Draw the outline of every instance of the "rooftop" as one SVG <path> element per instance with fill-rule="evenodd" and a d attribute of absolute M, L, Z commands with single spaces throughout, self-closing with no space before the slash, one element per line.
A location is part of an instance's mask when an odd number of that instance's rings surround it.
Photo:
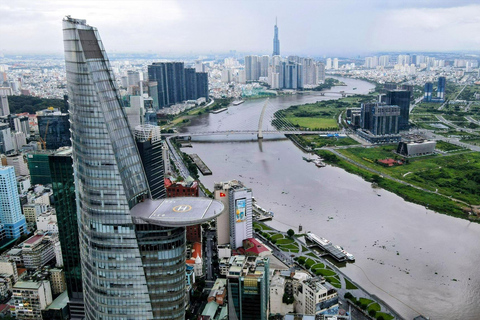
<path fill-rule="evenodd" d="M 158 200 L 153 200 L 149 199 L 136 205 L 131 211 L 132 217 L 139 219 L 152 224 L 163 226 L 186 226 L 200 224 L 218 217 L 224 211 L 224 206 L 220 201 L 199 197 L 181 197 Z"/>

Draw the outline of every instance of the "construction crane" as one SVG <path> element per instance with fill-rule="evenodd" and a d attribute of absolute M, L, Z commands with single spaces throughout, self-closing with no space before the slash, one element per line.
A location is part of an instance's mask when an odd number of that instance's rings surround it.
<path fill-rule="evenodd" d="M 43 147 L 43 151 L 44 150 L 48 149 L 46 147 L 46 139 L 48 131 L 49 124 L 50 118 L 47 122 L 47 123 L 44 136 L 42 139 L 41 135 L 39 138 L 41 143 Z"/>

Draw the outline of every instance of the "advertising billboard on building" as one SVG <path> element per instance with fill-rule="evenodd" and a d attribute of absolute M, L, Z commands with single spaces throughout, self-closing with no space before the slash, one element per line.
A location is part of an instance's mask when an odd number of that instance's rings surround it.
<path fill-rule="evenodd" d="M 244 198 L 240 199 L 235 200 L 235 204 L 236 222 L 238 223 L 242 222 L 246 220 L 246 199 Z"/>

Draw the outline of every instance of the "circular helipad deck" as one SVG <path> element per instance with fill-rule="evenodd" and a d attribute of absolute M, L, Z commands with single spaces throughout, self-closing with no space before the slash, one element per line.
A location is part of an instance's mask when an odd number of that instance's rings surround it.
<path fill-rule="evenodd" d="M 208 198 L 190 197 L 181 197 L 179 198 L 172 198 L 157 200 L 147 200 L 134 206 L 131 211 L 132 217 L 137 218 L 149 223 L 164 226 L 187 226 L 204 223 L 217 217 L 224 211 L 224 205 L 219 201 Z"/>

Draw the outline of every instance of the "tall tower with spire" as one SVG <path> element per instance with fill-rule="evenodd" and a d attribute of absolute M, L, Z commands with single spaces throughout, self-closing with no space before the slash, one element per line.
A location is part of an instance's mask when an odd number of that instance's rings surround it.
<path fill-rule="evenodd" d="M 276 22 L 274 27 L 274 31 L 273 48 L 273 56 L 278 55 L 280 55 L 280 42 L 278 36 L 277 18 L 276 17 Z"/>

